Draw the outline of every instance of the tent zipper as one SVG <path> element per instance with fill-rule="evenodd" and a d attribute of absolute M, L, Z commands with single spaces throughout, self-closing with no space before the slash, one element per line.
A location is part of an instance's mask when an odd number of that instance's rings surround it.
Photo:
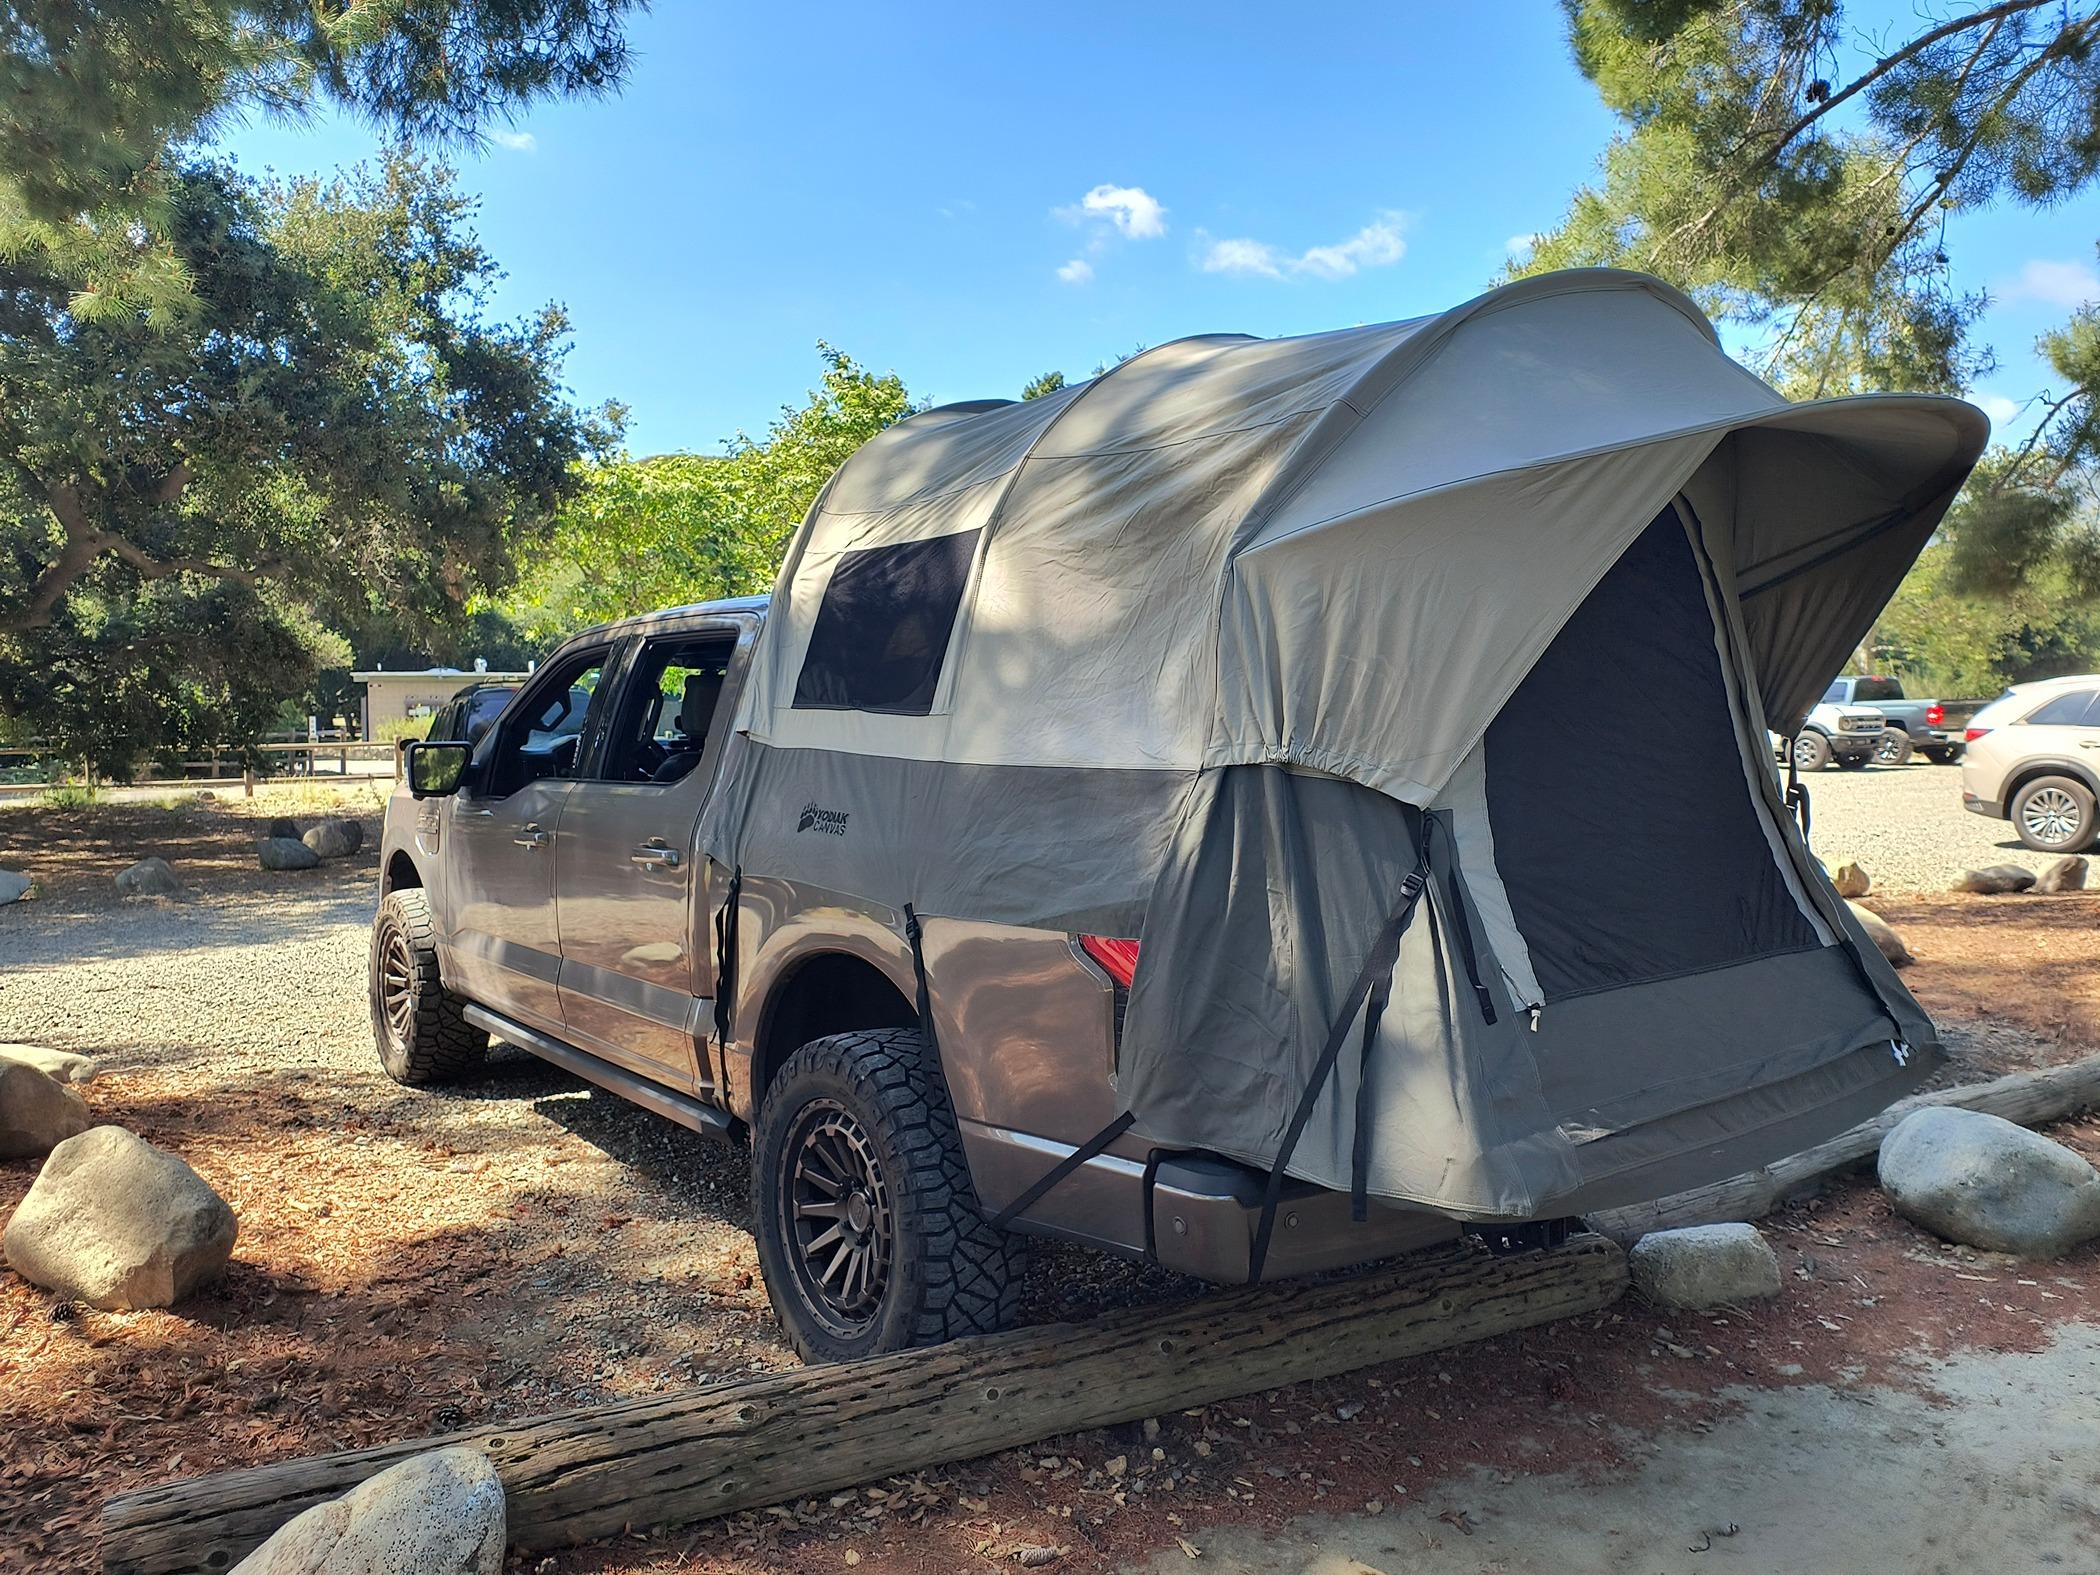
<path fill-rule="evenodd" d="M 1542 1015 L 1542 1003 L 1532 1003 L 1526 1009 L 1529 1020 L 1529 1030 L 1534 1033 L 1540 1030 Z"/>

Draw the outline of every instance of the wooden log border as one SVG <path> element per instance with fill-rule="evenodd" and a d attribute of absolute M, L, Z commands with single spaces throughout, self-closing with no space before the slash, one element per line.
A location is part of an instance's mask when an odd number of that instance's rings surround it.
<path fill-rule="evenodd" d="M 1623 1252 L 1604 1238 L 1582 1234 L 1551 1250 L 1497 1258 L 1468 1243 L 1439 1248 L 1350 1277 L 1233 1290 L 1169 1307 L 1125 1310 L 1086 1322 L 1031 1328 L 848 1364 L 822 1366 L 426 1439 L 171 1482 L 111 1499 L 102 1513 L 102 1549 L 107 1569 L 126 1572 L 225 1571 L 292 1516 L 419 1452 L 453 1443 L 485 1451 L 505 1482 L 511 1544 L 530 1549 L 574 1544 L 634 1526 L 670 1526 L 803 1497 L 1089 1429 L 1346 1372 L 1601 1309 L 1618 1299 L 1628 1283 Z"/>

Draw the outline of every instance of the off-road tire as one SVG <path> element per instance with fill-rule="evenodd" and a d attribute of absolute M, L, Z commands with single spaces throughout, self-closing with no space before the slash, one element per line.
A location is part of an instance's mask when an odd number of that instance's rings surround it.
<path fill-rule="evenodd" d="M 2093 843 L 2096 830 L 2096 796 L 2084 784 L 2069 776 L 2049 775 L 2024 783 L 2009 804 L 2009 818 L 2023 845 L 2033 850 L 2056 854 L 2076 854 L 2084 851 Z M 2030 825 L 2030 821 L 2043 821 L 2037 801 L 2063 806 L 2063 834 L 2054 837 L 2046 834 L 2041 825 Z"/>
<path fill-rule="evenodd" d="M 1907 731 L 1901 728 L 1891 727 L 1884 730 L 1874 756 L 1876 763 L 1885 766 L 1898 767 L 1908 764 L 1913 755 L 1914 745 Z"/>
<path fill-rule="evenodd" d="M 416 1087 L 458 1079 L 473 1072 L 485 1059 L 490 1037 L 464 1020 L 464 1001 L 446 990 L 441 980 L 433 928 L 425 895 L 419 888 L 392 891 L 382 900 L 373 925 L 368 980 L 375 1043 L 383 1069 L 397 1082 Z"/>
<path fill-rule="evenodd" d="M 1823 734 L 1812 729 L 1806 729 L 1787 744 L 1796 770 L 1804 773 L 1818 771 L 1827 766 L 1834 755 L 1828 740 Z"/>
<path fill-rule="evenodd" d="M 1867 754 L 1841 756 L 1837 759 L 1840 770 L 1861 770 L 1875 763 L 1877 756 L 1871 753 Z"/>
<path fill-rule="evenodd" d="M 1937 765 L 1945 765 L 1959 758 L 1954 751 L 1944 747 L 1924 746 L 1920 751 L 1930 763 Z"/>
<path fill-rule="evenodd" d="M 752 1215 L 762 1270 L 776 1314 L 796 1352 L 808 1363 L 842 1361 L 996 1331 L 1010 1324 L 1017 1311 L 1023 1242 L 989 1223 L 975 1197 L 944 1078 L 917 1029 L 891 1028 L 831 1035 L 794 1051 L 766 1090 L 753 1126 Z M 798 1159 L 805 1153 L 812 1121 L 836 1121 L 842 1113 L 859 1130 L 881 1186 L 889 1224 L 886 1276 L 879 1299 L 861 1320 L 823 1304 L 796 1262 L 812 1263 L 794 1223 Z M 808 1221 L 802 1228 L 821 1234 L 822 1226 Z"/>

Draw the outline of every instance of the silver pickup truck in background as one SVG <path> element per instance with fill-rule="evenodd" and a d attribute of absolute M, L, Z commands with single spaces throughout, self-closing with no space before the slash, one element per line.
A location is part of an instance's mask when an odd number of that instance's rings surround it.
<path fill-rule="evenodd" d="M 1868 706 L 1881 712 L 1887 725 L 1876 759 L 1882 765 L 1906 764 L 1915 750 L 1937 765 L 1960 762 L 1966 750 L 1964 731 L 1981 702 L 1907 698 L 1901 680 L 1887 675 L 1849 675 L 1836 679 L 1823 696 L 1824 703 L 1841 707 Z"/>

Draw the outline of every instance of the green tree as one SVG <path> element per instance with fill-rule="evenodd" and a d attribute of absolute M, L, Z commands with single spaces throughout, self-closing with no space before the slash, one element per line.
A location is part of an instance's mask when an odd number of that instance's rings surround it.
<path fill-rule="evenodd" d="M 1023 386 L 1020 398 L 1024 401 L 1033 400 L 1061 390 L 1067 386 L 1064 374 L 1060 371 L 1049 371 L 1032 379 Z"/>
<path fill-rule="evenodd" d="M 899 376 L 872 373 L 829 344 L 818 344 L 824 376 L 801 407 L 785 407 L 761 440 L 740 432 L 719 456 L 677 454 L 641 459 L 622 457 L 585 466 L 579 494 L 562 508 L 555 530 L 506 605 L 519 623 L 550 640 L 585 625 L 666 605 L 768 591 L 789 540 L 826 480 L 865 441 L 915 408 Z"/>
<path fill-rule="evenodd" d="M 2057 0 L 1999 0 L 1962 9 L 1920 8 L 1899 28 L 1868 26 L 1841 0 L 1563 0 L 1576 61 L 1623 123 L 1594 182 L 1512 272 L 1590 265 L 1630 266 L 1670 278 L 1737 331 L 1756 369 L 1794 398 L 1886 389 L 1960 390 L 1992 365 L 1992 351 L 1972 333 L 1986 297 L 1957 287 L 1946 220 L 2002 204 L 2049 205 L 2090 189 L 2100 166 L 2100 6 Z M 1890 611 L 1908 632 L 1875 638 L 1985 688 L 2053 665 L 2085 641 L 2083 608 L 2100 595 L 2100 541 L 2093 524 L 2100 324 L 2088 308 L 2038 346 L 2063 383 L 2034 396 L 2032 435 L 1987 460 L 1948 518 L 1938 550 Z M 2063 638 L 2046 633 L 2053 605 Z"/>
<path fill-rule="evenodd" d="M 543 532 L 557 504 L 575 489 L 573 468 L 612 439 L 605 419 L 571 409 L 557 382 L 567 325 L 557 307 L 513 324 L 486 315 L 496 267 L 472 234 L 473 204 L 443 167 L 403 155 L 331 182 L 256 183 L 218 164 L 186 164 L 171 179 L 167 241 L 195 289 L 195 307 L 158 326 L 132 314 L 79 316 L 69 281 L 36 252 L 0 259 L 0 709 L 117 775 L 141 752 L 217 729 L 228 743 L 252 737 L 277 705 L 347 657 L 325 629 L 356 626 L 382 605 L 410 624 L 452 621 L 475 592 L 509 581 L 515 547 Z"/>
<path fill-rule="evenodd" d="M 198 146 L 228 122 L 256 112 L 297 117 L 326 102 L 354 112 L 392 137 L 475 141 L 491 123 L 540 98 L 606 92 L 619 83 L 629 63 L 623 23 L 646 0 L 42 0 L 0 10 L 0 249 L 37 251 L 79 287 L 78 316 L 143 311 L 161 319 L 192 304 L 186 256 L 167 231 L 181 200 L 178 149 Z"/>

